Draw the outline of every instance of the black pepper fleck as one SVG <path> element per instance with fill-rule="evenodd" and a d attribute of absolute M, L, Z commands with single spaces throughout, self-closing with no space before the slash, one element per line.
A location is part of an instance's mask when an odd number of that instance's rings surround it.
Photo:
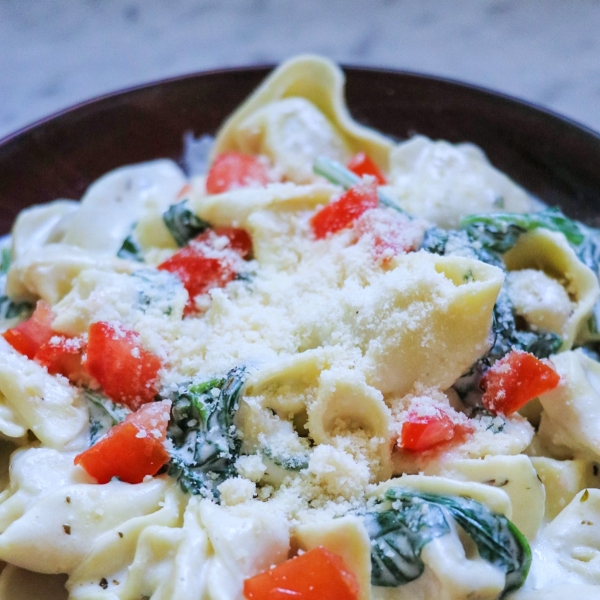
<path fill-rule="evenodd" d="M 70 496 L 67 496 L 65 499 L 65 500 L 67 503 L 71 503 L 71 499 Z"/>
<path fill-rule="evenodd" d="M 123 536 L 125 535 L 121 532 L 118 532 L 118 536 L 121 538 L 125 537 Z"/>
<path fill-rule="evenodd" d="M 71 527 L 72 526 L 64 524 L 66 525 L 63 525 L 63 529 L 66 534 L 69 535 L 71 534 Z"/>
<path fill-rule="evenodd" d="M 107 582 L 106 578 L 102 578 L 99 583 L 99 586 L 104 589 L 107 589 L 108 585 L 108 580 Z"/>

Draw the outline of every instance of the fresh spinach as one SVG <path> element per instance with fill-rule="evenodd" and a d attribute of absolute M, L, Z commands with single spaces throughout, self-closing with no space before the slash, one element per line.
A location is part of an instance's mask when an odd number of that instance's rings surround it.
<path fill-rule="evenodd" d="M 451 517 L 471 538 L 477 547 L 480 557 L 503 571 L 507 575 L 503 595 L 520 587 L 526 579 L 531 563 L 531 552 L 528 542 L 515 526 L 505 516 L 492 513 L 486 506 L 470 498 L 438 495 L 395 487 L 386 490 L 385 498 L 390 506 L 388 510 L 365 514 L 365 524 L 372 542 L 371 560 L 372 564 L 372 585 L 395 587 L 416 579 L 422 574 L 424 567 L 420 557 L 423 547 L 432 540 L 451 532 L 447 517 Z"/>
<path fill-rule="evenodd" d="M 424 502 L 416 503 L 405 503 L 400 510 L 394 509 L 378 512 L 367 513 L 364 518 L 364 524 L 371 540 L 371 582 L 373 586 L 394 587 L 406 584 L 420 577 L 424 570 L 424 564 L 421 558 L 421 552 L 424 546 L 435 538 L 448 534 L 451 530 L 442 509 L 434 504 Z"/>
<path fill-rule="evenodd" d="M 110 428 L 124 420 L 127 415 L 131 412 L 126 406 L 120 405 L 115 403 L 102 393 L 92 390 L 88 388 L 84 388 L 83 395 L 88 404 L 90 427 L 90 445 L 95 444 L 99 438 L 106 434 Z"/>
<path fill-rule="evenodd" d="M 15 302 L 5 294 L 5 290 L 8 272 L 11 262 L 11 252 L 9 248 L 2 248 L 0 256 L 0 319 L 13 319 L 19 317 L 27 317 L 32 313 L 34 306 L 28 302 Z"/>
<path fill-rule="evenodd" d="M 313 166 L 314 173 L 320 175 L 335 184 L 347 189 L 351 188 L 360 182 L 361 178 L 338 162 L 323 156 L 320 156 L 315 159 Z M 400 213 L 406 214 L 397 204 L 378 188 L 377 192 L 379 203 Z"/>
<path fill-rule="evenodd" d="M 519 330 L 516 322 L 513 304 L 504 285 L 501 289 L 494 307 L 492 331 L 494 340 L 491 350 L 487 353 L 487 360 L 492 363 L 501 358 L 513 349 L 519 349 L 530 353 L 539 358 L 546 358 L 559 351 L 563 340 L 556 334 L 552 332 L 539 332 Z"/>
<path fill-rule="evenodd" d="M 183 247 L 191 240 L 211 227 L 211 224 L 200 218 L 189 209 L 189 205 L 187 199 L 181 202 L 173 205 L 168 208 L 163 215 L 163 221 L 179 247 Z"/>
<path fill-rule="evenodd" d="M 132 231 L 125 239 L 121 247 L 117 253 L 117 257 L 124 259 L 139 262 L 144 262 L 143 252 Z"/>
<path fill-rule="evenodd" d="M 460 228 L 466 230 L 470 238 L 479 240 L 484 247 L 495 252 L 504 253 L 514 246 L 519 236 L 523 233 L 541 228 L 563 233 L 571 245 L 578 247 L 582 245 L 586 238 L 588 228 L 581 224 L 568 218 L 557 208 L 549 208 L 541 211 L 527 214 L 517 213 L 497 213 L 475 214 L 464 217 L 460 223 Z"/>
<path fill-rule="evenodd" d="M 236 366 L 224 378 L 217 378 L 202 382 L 189 382 L 168 396 L 172 401 L 171 417 L 167 430 L 167 436 L 172 442 L 171 458 L 168 473 L 178 480 L 183 490 L 192 494 L 199 494 L 205 497 L 218 497 L 217 486 L 226 479 L 235 474 L 234 462 L 239 453 L 241 443 L 237 435 L 234 423 L 234 417 L 238 407 L 238 398 L 245 379 L 245 368 Z"/>
<path fill-rule="evenodd" d="M 285 455 L 279 452 L 274 451 L 269 447 L 264 447 L 262 451 L 267 459 L 271 460 L 274 464 L 286 470 L 293 471 L 300 471 L 309 467 L 309 455 L 306 453 L 297 453 Z"/>

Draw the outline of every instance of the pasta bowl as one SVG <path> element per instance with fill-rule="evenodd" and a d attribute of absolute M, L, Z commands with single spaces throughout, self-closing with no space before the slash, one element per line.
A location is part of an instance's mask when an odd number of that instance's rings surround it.
<path fill-rule="evenodd" d="M 555 600 L 553 584 L 579 584 L 585 598 L 596 597 L 597 576 L 577 554 L 600 509 L 597 430 L 600 419 L 600 231 L 568 217 L 594 224 L 599 208 L 600 177 L 595 164 L 600 138 L 593 132 L 536 107 L 472 86 L 405 73 L 347 67 L 345 97 L 343 72 L 327 60 L 306 56 L 292 59 L 272 73 L 262 67 L 192 75 L 125 91 L 80 105 L 15 134 L 0 143 L 0 197 L 4 234 L 17 213 L 10 249 L 2 247 L 0 370 L 0 454 L 11 482 L 0 500 L 0 522 L 16 518 L 0 532 L 0 558 L 9 563 L 0 576 L 0 598 L 24 597 L 28 572 L 41 573 L 45 589 L 65 583 L 70 598 L 263 598 L 287 593 L 300 598 L 424 600 L 429 597 L 500 599 L 517 590 L 515 600 Z"/>
<path fill-rule="evenodd" d="M 224 120 L 268 74 L 270 67 L 253 67 L 200 73 L 157 82 L 93 99 L 32 124 L 0 141 L 0 231 L 7 233 L 20 210 L 29 205 L 59 198 L 79 198 L 90 184 L 101 175 L 119 166 L 162 157 L 180 159 L 183 151 L 183 137 L 188 131 L 195 134 L 214 133 Z M 399 139 L 418 134 L 454 142 L 470 141 L 480 146 L 494 165 L 546 203 L 560 206 L 568 215 L 592 224 L 600 221 L 600 172 L 597 167 L 597 158 L 600 154 L 600 136 L 581 125 L 533 105 L 498 93 L 453 81 L 418 74 L 379 69 L 346 67 L 346 97 L 351 112 L 358 121 Z"/>

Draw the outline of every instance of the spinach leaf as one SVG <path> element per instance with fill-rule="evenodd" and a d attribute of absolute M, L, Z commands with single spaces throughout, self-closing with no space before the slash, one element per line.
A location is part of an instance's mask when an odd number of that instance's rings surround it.
<path fill-rule="evenodd" d="M 7 275 L 11 262 L 11 252 L 9 248 L 2 248 L 0 256 L 0 319 L 13 319 L 19 317 L 28 318 L 33 311 L 34 305 L 28 302 L 16 302 L 11 299 L 5 294 L 5 290 L 7 279 Z"/>
<path fill-rule="evenodd" d="M 286 470 L 295 471 L 299 471 L 308 468 L 309 462 L 309 455 L 304 453 L 297 453 L 284 455 L 271 449 L 270 447 L 264 447 L 262 451 L 267 459 L 271 460 L 274 464 Z"/>
<path fill-rule="evenodd" d="M 112 427 L 124 420 L 127 415 L 131 412 L 126 406 L 120 405 L 115 403 L 102 393 L 84 387 L 83 394 L 88 406 L 90 425 L 90 445 L 94 444 Z"/>
<path fill-rule="evenodd" d="M 527 214 L 515 213 L 494 213 L 469 215 L 461 220 L 460 227 L 468 232 L 469 238 L 479 240 L 484 247 L 495 252 L 504 253 L 514 246 L 518 238 L 522 233 L 540 228 L 543 228 L 563 233 L 571 245 L 578 247 L 583 243 L 586 237 L 586 227 L 579 223 L 568 218 L 557 208 L 549 208 L 542 211 Z"/>
<path fill-rule="evenodd" d="M 533 354 L 539 358 L 546 358 L 558 351 L 562 344 L 562 339 L 557 334 L 550 332 L 523 331 L 518 329 L 514 313 L 514 307 L 504 285 L 501 289 L 494 307 L 492 331 L 494 336 L 494 343 L 487 356 L 488 362 L 493 362 L 501 358 L 513 349 L 519 349 Z"/>
<path fill-rule="evenodd" d="M 139 245 L 132 231 L 132 233 L 127 236 L 117 254 L 118 257 L 123 259 L 130 260 L 138 262 L 144 262 L 143 254 L 143 250 Z"/>
<path fill-rule="evenodd" d="M 464 231 L 448 230 L 436 227 L 432 227 L 426 230 L 421 248 L 428 252 L 441 255 L 453 255 L 476 259 L 491 265 L 502 268 L 503 264 L 499 254 L 488 250 L 470 238 L 468 233 Z"/>
<path fill-rule="evenodd" d="M 417 579 L 424 572 L 424 564 L 420 557 L 423 547 L 435 538 L 448 534 L 451 530 L 442 509 L 433 503 L 421 502 L 405 502 L 400 510 L 395 509 L 379 512 L 367 513 L 364 518 L 364 524 L 371 540 L 371 582 L 373 586 L 396 587 Z"/>
<path fill-rule="evenodd" d="M 183 247 L 192 239 L 211 227 L 209 223 L 195 215 L 189 208 L 187 199 L 177 204 L 171 205 L 163 215 L 163 221 L 179 247 Z"/>
<path fill-rule="evenodd" d="M 178 480 L 183 490 L 192 494 L 199 494 L 205 497 L 218 497 L 217 486 L 226 479 L 235 474 L 234 461 L 238 455 L 241 443 L 237 435 L 233 421 L 238 407 L 238 397 L 245 380 L 245 369 L 237 366 L 224 377 L 202 382 L 190 382 L 182 386 L 171 396 L 172 404 L 171 417 L 166 434 L 173 446 L 168 473 Z"/>
<path fill-rule="evenodd" d="M 477 547 L 481 557 L 506 573 L 506 581 L 503 594 L 518 588 L 524 583 L 531 565 L 531 552 L 528 542 L 520 532 L 506 517 L 492 513 L 486 506 L 470 498 L 454 496 L 443 496 L 399 488 L 389 488 L 385 495 L 388 500 L 401 503 L 402 510 L 415 504 L 424 503 L 444 508 L 473 540 Z"/>

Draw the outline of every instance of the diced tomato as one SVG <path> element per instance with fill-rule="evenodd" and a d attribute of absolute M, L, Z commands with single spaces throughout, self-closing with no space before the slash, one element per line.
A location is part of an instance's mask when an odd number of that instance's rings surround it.
<path fill-rule="evenodd" d="M 198 295 L 204 293 L 213 288 L 222 287 L 234 279 L 235 273 L 230 262 L 218 258 L 208 257 L 192 245 L 184 248 L 161 264 L 157 269 L 171 272 L 178 276 L 188 293 L 191 300 Z"/>
<path fill-rule="evenodd" d="M 42 300 L 38 300 L 34 313 L 29 319 L 6 331 L 2 334 L 5 339 L 15 350 L 31 359 L 33 359 L 39 348 L 53 336 L 52 326 L 55 316 L 49 304 Z"/>
<path fill-rule="evenodd" d="M 244 595 L 247 600 L 322 600 L 357 600 L 359 591 L 359 586 L 354 574 L 349 571 L 341 557 L 322 547 L 318 547 L 244 581 Z"/>
<path fill-rule="evenodd" d="M 67 378 L 74 384 L 80 385 L 89 383 L 90 378 L 83 366 L 83 362 L 84 344 L 81 338 L 62 335 L 58 334 L 54 334 L 47 342 L 42 345 L 35 355 L 35 361 L 46 367 L 49 373 L 54 375 L 59 374 Z"/>
<path fill-rule="evenodd" d="M 385 185 L 387 181 L 381 170 L 367 154 L 363 152 L 359 152 L 355 156 L 351 158 L 347 165 L 348 169 L 360 177 L 362 177 L 366 175 L 374 177 L 379 185 Z"/>
<path fill-rule="evenodd" d="M 246 230 L 240 228 L 228 227 L 216 227 L 207 230 L 195 238 L 192 243 L 204 245 L 213 250 L 221 250 L 226 248 L 235 252 L 241 257 L 245 258 L 251 253 L 252 247 L 252 241 L 250 236 Z M 228 243 L 225 247 L 219 244 L 219 238 L 227 237 Z"/>
<path fill-rule="evenodd" d="M 372 182 L 362 182 L 346 191 L 339 199 L 329 204 L 317 212 L 311 219 L 311 227 L 316 238 L 320 239 L 353 225 L 356 220 L 367 211 L 377 207 L 378 203 L 376 184 Z"/>
<path fill-rule="evenodd" d="M 384 262 L 391 260 L 394 256 L 412 251 L 417 247 L 422 231 L 421 227 L 406 217 L 399 215 L 388 210 L 378 208 L 366 212 L 356 221 L 355 230 L 358 238 L 368 239 L 372 245 L 372 251 L 375 258 Z"/>
<path fill-rule="evenodd" d="M 99 484 L 108 483 L 114 476 L 127 483 L 141 483 L 146 476 L 153 476 L 169 461 L 169 455 L 163 444 L 169 419 L 171 403 L 167 401 L 147 403 L 137 411 L 127 416 L 124 421 L 113 427 L 92 447 L 76 456 L 74 460 L 76 465 L 81 465 L 87 473 L 96 479 Z"/>
<path fill-rule="evenodd" d="M 230 151 L 218 155 L 210 168 L 206 181 L 206 189 L 209 194 L 219 194 L 233 189 L 250 186 L 264 186 L 270 181 L 268 170 L 265 164 L 257 157 L 243 154 L 238 152 Z"/>
<path fill-rule="evenodd" d="M 161 362 L 159 358 L 142 347 L 136 333 L 104 322 L 96 322 L 89 327 L 88 336 L 87 357 L 83 368 L 98 382 L 105 392 L 113 401 L 124 404 L 134 410 L 153 400 L 158 390 L 158 372 L 161 367 Z"/>
<path fill-rule="evenodd" d="M 538 359 L 532 354 L 519 350 L 513 350 L 490 368 L 482 379 L 480 384 L 484 392 L 482 399 L 483 404 L 490 412 L 510 415 L 538 396 L 555 388 L 560 382 L 560 375 L 554 370 L 551 362 Z"/>
<path fill-rule="evenodd" d="M 441 443 L 454 439 L 456 427 L 454 423 L 446 413 L 437 409 L 436 414 L 428 415 L 420 415 L 416 413 L 409 413 L 406 420 L 403 424 L 398 446 L 406 450 L 421 451 L 427 450 Z"/>
<path fill-rule="evenodd" d="M 222 227 L 205 231 L 196 238 L 187 246 L 159 265 L 158 269 L 174 273 L 181 280 L 189 295 L 190 300 L 185 314 L 193 312 L 193 298 L 214 288 L 223 287 L 235 278 L 237 272 L 235 262 L 235 255 L 245 259 L 251 252 L 252 246 L 251 238 L 245 230 L 231 227 Z M 223 237 L 227 239 L 227 244 L 222 244 Z"/>

